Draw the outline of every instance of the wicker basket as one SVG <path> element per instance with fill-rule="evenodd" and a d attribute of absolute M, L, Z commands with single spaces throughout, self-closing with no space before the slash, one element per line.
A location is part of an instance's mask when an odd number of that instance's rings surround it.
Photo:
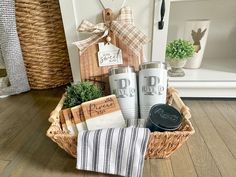
<path fill-rule="evenodd" d="M 51 88 L 67 84 L 72 78 L 68 54 L 65 38 L 62 20 L 61 17 L 60 9 L 58 0 L 16 0 L 16 14 L 17 28 L 22 50 L 25 64 L 29 81 L 31 88 L 36 89 L 44 89 Z"/>
<path fill-rule="evenodd" d="M 189 119 L 191 116 L 188 107 L 184 105 L 178 94 L 175 89 L 169 87 L 168 92 L 168 104 L 172 104 L 173 101 L 179 109 L 183 116 L 183 120 L 182 125 L 177 131 L 173 132 L 155 132 L 151 133 L 149 140 L 147 151 L 145 156 L 147 159 L 156 158 L 167 158 L 177 149 L 195 132 Z M 63 96 L 55 110 L 51 114 L 49 121 L 53 122 L 47 132 L 47 136 L 55 142 L 63 149 L 67 152 L 74 157 L 76 157 L 77 138 L 76 136 L 72 136 L 62 131 L 59 121 L 59 112 L 62 108 L 65 97 Z"/>

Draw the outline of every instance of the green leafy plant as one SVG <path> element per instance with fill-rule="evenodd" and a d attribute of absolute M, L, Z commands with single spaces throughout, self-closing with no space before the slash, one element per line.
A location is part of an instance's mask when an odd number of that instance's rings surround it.
<path fill-rule="evenodd" d="M 178 59 L 176 60 L 186 59 L 193 56 L 195 49 L 192 43 L 189 41 L 179 39 L 171 42 L 167 45 L 166 52 L 166 56 L 170 59 Z"/>
<path fill-rule="evenodd" d="M 74 106 L 79 105 L 84 102 L 99 98 L 100 97 L 102 97 L 102 90 L 97 86 L 90 82 L 86 81 L 75 84 L 72 84 L 66 88 L 66 97 L 64 102 L 64 106 L 67 108 L 73 107 Z"/>

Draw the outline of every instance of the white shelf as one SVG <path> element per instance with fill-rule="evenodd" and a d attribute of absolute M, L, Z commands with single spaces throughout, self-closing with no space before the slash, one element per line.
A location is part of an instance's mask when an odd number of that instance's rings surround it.
<path fill-rule="evenodd" d="M 203 65 L 200 69 L 184 69 L 186 74 L 185 77 L 175 77 L 169 77 L 170 85 L 178 89 L 183 97 L 221 97 L 236 98 L 236 59 L 205 59 Z"/>
<path fill-rule="evenodd" d="M 169 78 L 171 82 L 236 82 L 236 73 L 227 72 L 216 70 L 204 69 L 205 68 L 201 69 L 184 69 L 186 76 L 184 77 L 179 77 L 175 78 L 171 77 Z"/>

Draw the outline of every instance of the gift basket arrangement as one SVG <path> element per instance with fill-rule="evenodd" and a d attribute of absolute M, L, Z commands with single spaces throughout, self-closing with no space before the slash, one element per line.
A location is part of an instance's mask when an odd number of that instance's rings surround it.
<path fill-rule="evenodd" d="M 167 158 L 177 149 L 195 132 L 193 126 L 189 120 L 191 116 L 188 107 L 184 104 L 179 96 L 178 92 L 172 88 L 168 88 L 168 94 L 167 101 L 170 105 L 174 104 L 179 105 L 176 107 L 180 108 L 183 118 L 181 126 L 175 131 L 155 132 L 151 133 L 149 140 L 148 145 L 147 151 L 145 157 L 149 159 L 156 158 Z M 55 109 L 51 114 L 49 120 L 51 123 L 51 125 L 47 132 L 47 136 L 49 137 L 63 149 L 72 156 L 76 158 L 77 152 L 76 154 L 77 142 L 77 135 L 72 135 L 67 132 L 63 131 L 62 126 L 60 120 L 60 111 L 62 110 L 65 99 L 65 95 L 63 95 L 60 101 Z"/>
<path fill-rule="evenodd" d="M 176 89 L 168 87 L 167 68 L 166 63 L 160 62 L 143 62 L 142 46 L 148 42 L 148 38 L 141 31 L 137 29 L 133 22 L 132 12 L 129 7 L 123 7 L 116 18 L 110 9 L 104 9 L 103 14 L 104 23 L 100 23 L 96 25 L 84 20 L 78 28 L 79 32 L 87 32 L 93 34 L 87 39 L 73 43 L 79 48 L 80 54 L 80 62 L 81 82 L 72 84 L 68 86 L 65 93 L 55 109 L 51 114 L 49 120 L 51 125 L 47 132 L 47 136 L 73 157 L 77 158 L 77 169 L 113 174 L 117 174 L 123 176 L 141 176 L 144 159 L 163 158 L 167 158 L 187 140 L 194 132 L 194 128 L 189 120 L 191 117 L 190 110 L 182 101 Z"/>

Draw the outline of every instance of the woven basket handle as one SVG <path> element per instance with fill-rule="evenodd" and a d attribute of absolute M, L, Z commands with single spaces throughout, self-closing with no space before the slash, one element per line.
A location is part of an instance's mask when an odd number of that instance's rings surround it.
<path fill-rule="evenodd" d="M 65 99 L 66 93 L 64 93 L 60 101 L 54 110 L 52 111 L 48 120 L 50 120 L 48 121 L 52 123 L 55 122 L 59 122 L 59 113 L 61 110 L 63 106 Z"/>
<path fill-rule="evenodd" d="M 168 95 L 170 95 L 171 99 L 168 101 L 170 102 L 174 101 L 176 105 L 179 109 L 181 113 L 186 119 L 190 119 L 190 117 L 191 119 L 190 108 L 186 106 L 180 97 L 178 91 L 172 87 L 168 88 Z"/>

